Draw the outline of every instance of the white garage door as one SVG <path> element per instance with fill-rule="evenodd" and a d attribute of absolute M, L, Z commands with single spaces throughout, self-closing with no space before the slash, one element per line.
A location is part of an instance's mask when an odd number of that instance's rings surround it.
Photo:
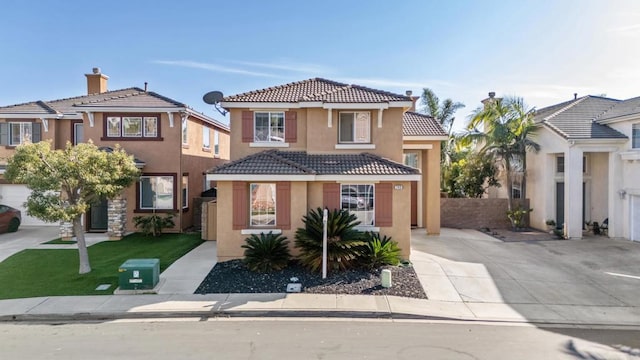
<path fill-rule="evenodd" d="M 640 241 L 640 196 L 631 196 L 631 234 L 630 239 L 636 241 Z"/>
<path fill-rule="evenodd" d="M 35 225 L 58 226 L 58 223 L 46 223 L 39 219 L 27 215 L 27 212 L 23 205 L 31 191 L 24 185 L 2 184 L 0 187 L 0 204 L 4 204 L 19 209 L 22 213 L 22 225 Z"/>

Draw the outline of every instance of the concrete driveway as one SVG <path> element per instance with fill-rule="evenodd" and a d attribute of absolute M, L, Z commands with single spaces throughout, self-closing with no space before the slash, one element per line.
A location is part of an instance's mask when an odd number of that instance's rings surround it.
<path fill-rule="evenodd" d="M 443 229 L 440 236 L 426 236 L 423 230 L 414 230 L 412 234 L 412 255 L 411 259 L 430 300 L 449 302 L 462 302 L 479 317 L 499 318 L 501 314 L 505 315 L 521 314 L 526 320 L 549 319 L 551 314 L 561 321 L 568 316 L 579 317 L 581 313 L 599 316 L 605 319 L 616 314 L 632 314 L 640 318 L 640 244 L 629 241 L 595 237 L 576 240 L 537 241 L 523 242 L 504 242 L 474 230 Z"/>
<path fill-rule="evenodd" d="M 18 231 L 11 233 L 6 233 L 0 234 L 0 262 L 3 261 L 10 256 L 25 249 L 34 247 L 40 243 L 58 238 L 59 236 L 59 226 L 23 226 L 25 225 L 19 227 Z"/>

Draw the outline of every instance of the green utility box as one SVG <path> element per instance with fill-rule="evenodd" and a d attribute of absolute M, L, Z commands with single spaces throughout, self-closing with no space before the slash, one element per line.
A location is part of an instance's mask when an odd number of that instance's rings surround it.
<path fill-rule="evenodd" d="M 159 283 L 159 259 L 129 259 L 122 264 L 118 270 L 119 272 L 119 284 L 120 290 L 152 289 Z"/>

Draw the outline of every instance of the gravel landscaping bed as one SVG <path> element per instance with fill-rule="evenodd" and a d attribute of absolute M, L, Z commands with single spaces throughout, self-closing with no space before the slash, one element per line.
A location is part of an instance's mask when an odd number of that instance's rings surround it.
<path fill-rule="evenodd" d="M 370 271 L 359 269 L 330 274 L 323 280 L 321 274 L 311 273 L 294 262 L 288 267 L 280 271 L 269 273 L 258 273 L 248 270 L 240 260 L 231 260 L 225 262 L 217 263 L 197 289 L 195 294 L 220 293 L 281 293 L 286 292 L 287 284 L 292 282 L 291 278 L 295 276 L 302 285 L 302 292 L 307 293 L 332 294 L 339 294 L 390 295 L 423 299 L 427 297 L 412 266 L 386 266 L 382 268 Z M 392 288 L 382 288 L 380 281 L 380 273 L 382 269 L 390 269 L 392 274 Z"/>

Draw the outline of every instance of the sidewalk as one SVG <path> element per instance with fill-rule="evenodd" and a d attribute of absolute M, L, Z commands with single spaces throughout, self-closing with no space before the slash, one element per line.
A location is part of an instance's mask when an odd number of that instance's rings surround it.
<path fill-rule="evenodd" d="M 193 317 L 243 317 L 266 316 L 293 317 L 361 317 L 403 319 L 443 319 L 473 321 L 521 322 L 547 324 L 564 324 L 588 326 L 640 326 L 640 307 L 621 302 L 607 302 L 596 296 L 593 301 L 559 301 L 551 296 L 549 301 L 529 298 L 530 293 L 520 288 L 517 278 L 495 264 L 487 257 L 504 247 L 502 242 L 479 232 L 471 230 L 443 229 L 441 236 L 427 236 L 422 229 L 412 233 L 412 263 L 429 299 L 425 300 L 391 296 L 335 295 L 296 293 L 250 294 L 217 294 L 197 295 L 193 293 L 212 267 L 216 257 L 216 242 L 206 242 L 177 261 L 160 275 L 161 285 L 156 295 L 71 296 L 0 300 L 0 321 L 30 320 L 35 321 L 80 320 L 107 320 L 125 318 Z M 578 289 L 577 296 L 588 297 L 589 293 Z M 477 261 L 464 261 L 463 256 L 477 257 Z M 447 257 L 436 255 L 432 252 L 445 253 Z M 472 252 L 464 247 L 473 246 Z"/>

